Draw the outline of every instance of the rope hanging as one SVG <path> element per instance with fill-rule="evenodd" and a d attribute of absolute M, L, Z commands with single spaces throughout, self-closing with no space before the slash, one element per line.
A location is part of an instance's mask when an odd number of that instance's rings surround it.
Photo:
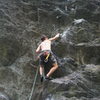
<path fill-rule="evenodd" d="M 30 100 L 32 99 L 32 95 L 34 91 L 35 87 L 36 81 L 38 75 L 38 71 L 39 67 L 38 67 L 36 72 L 35 77 L 32 88 L 29 99 Z"/>

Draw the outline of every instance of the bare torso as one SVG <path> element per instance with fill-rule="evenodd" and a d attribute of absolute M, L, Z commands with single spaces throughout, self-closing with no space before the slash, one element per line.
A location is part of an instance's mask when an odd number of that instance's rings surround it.
<path fill-rule="evenodd" d="M 36 50 L 36 53 L 38 53 L 42 51 L 49 50 L 51 50 L 51 43 L 52 41 L 57 39 L 60 35 L 59 33 L 53 37 L 48 39 L 47 37 L 41 44 L 40 44 Z"/>
<path fill-rule="evenodd" d="M 47 50 L 51 50 L 51 41 L 48 39 L 44 41 L 40 44 L 41 51 Z"/>

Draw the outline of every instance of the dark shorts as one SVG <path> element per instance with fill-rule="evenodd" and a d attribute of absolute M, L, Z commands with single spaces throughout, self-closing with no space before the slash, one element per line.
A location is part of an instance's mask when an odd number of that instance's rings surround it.
<path fill-rule="evenodd" d="M 43 66 L 45 66 L 47 64 L 52 65 L 56 63 L 57 63 L 57 61 L 54 54 L 53 55 L 52 51 L 46 50 L 47 51 L 43 51 L 40 55 L 39 64 Z M 44 52 L 49 52 L 50 56 L 49 54 L 48 61 L 45 61 L 45 60 L 47 56 L 44 56 Z"/>

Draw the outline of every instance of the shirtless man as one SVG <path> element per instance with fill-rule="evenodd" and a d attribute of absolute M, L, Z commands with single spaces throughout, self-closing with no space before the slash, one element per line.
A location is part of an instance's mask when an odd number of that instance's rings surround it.
<path fill-rule="evenodd" d="M 36 53 L 40 53 L 39 59 L 40 67 L 41 83 L 42 82 L 44 77 L 43 78 L 44 67 L 46 63 L 50 62 L 52 65 L 52 67 L 47 74 L 45 78 L 46 79 L 50 79 L 50 77 L 55 70 L 57 70 L 58 66 L 57 61 L 51 50 L 51 43 L 52 41 L 57 39 L 58 37 L 59 39 L 60 34 L 59 33 L 53 37 L 48 39 L 48 37 L 44 35 L 45 36 L 42 36 L 41 40 L 42 42 L 41 43 L 36 50 Z"/>

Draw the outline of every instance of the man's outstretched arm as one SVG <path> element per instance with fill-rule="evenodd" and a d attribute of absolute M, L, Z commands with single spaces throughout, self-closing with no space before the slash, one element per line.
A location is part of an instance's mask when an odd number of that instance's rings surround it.
<path fill-rule="evenodd" d="M 59 32 L 58 34 L 51 38 L 49 38 L 50 41 L 58 39 L 60 36 Z"/>

